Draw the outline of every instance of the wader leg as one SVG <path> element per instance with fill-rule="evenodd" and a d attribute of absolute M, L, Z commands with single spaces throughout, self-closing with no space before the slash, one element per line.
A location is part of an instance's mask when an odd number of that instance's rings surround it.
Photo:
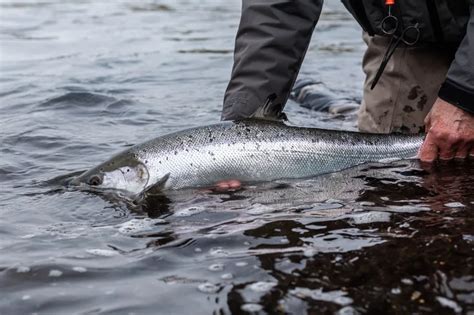
<path fill-rule="evenodd" d="M 389 133 L 393 132 L 412 133 L 424 132 L 424 119 L 430 110 L 436 99 L 440 88 L 445 79 L 449 67 L 454 57 L 452 53 L 445 52 L 438 48 L 422 47 L 400 47 L 394 53 L 376 87 L 373 90 L 369 89 L 387 48 L 389 44 L 390 38 L 378 36 L 370 37 L 364 33 L 364 40 L 368 47 L 363 59 L 363 70 L 367 76 L 364 86 L 364 95 L 358 118 L 358 126 L 360 131 L 374 133 Z"/>

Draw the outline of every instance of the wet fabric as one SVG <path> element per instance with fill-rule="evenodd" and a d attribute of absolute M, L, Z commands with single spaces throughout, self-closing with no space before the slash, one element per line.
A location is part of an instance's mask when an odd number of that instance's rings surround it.
<path fill-rule="evenodd" d="M 322 7 L 322 1 L 302 0 L 243 0 L 242 15 L 235 46 L 234 65 L 231 79 L 225 94 L 222 116 L 224 120 L 238 119 L 250 117 L 263 106 L 272 109 L 264 111 L 272 118 L 280 117 L 296 78 Z M 400 29 L 417 24 L 421 31 L 421 38 L 416 49 L 424 49 L 444 54 L 445 50 L 457 51 L 455 60 L 439 69 L 429 68 L 431 59 L 425 61 L 420 59 L 421 65 L 402 65 L 408 72 L 404 76 L 412 75 L 420 80 L 420 95 L 430 93 L 427 103 L 420 112 L 424 113 L 438 94 L 439 87 L 442 86 L 440 97 L 474 114 L 474 17 L 473 13 L 474 1 L 437 1 L 417 2 L 406 0 L 399 0 L 394 8 L 394 13 L 400 20 Z M 387 14 L 387 10 L 382 1 L 342 1 L 370 36 L 381 32 L 378 25 Z M 414 123 L 409 119 L 407 123 L 397 121 L 404 118 L 397 118 L 388 126 L 378 126 L 377 129 L 389 130 L 406 129 L 412 132 L 419 131 L 418 117 Z M 393 67 L 396 62 L 392 60 L 389 66 L 394 72 L 384 74 L 387 80 L 398 75 L 403 69 Z M 440 72 L 445 72 L 442 82 L 429 82 L 432 78 L 422 78 L 428 75 L 432 77 L 432 71 L 437 79 Z M 400 47 L 395 55 L 406 54 L 411 50 L 405 47 Z M 367 54 L 366 58 L 379 51 L 375 49 Z M 408 113 L 412 107 L 408 105 L 406 114 L 416 115 L 412 112 Z M 402 102 L 392 105 L 398 107 L 407 105 Z M 420 73 L 415 73 L 414 69 L 424 70 Z M 400 111 L 394 108 L 390 112 L 396 113 Z M 415 86 L 407 91 L 407 97 Z"/>
<path fill-rule="evenodd" d="M 406 47 L 397 49 L 388 64 L 385 73 L 381 76 L 380 81 L 375 88 L 371 90 L 371 84 L 378 69 L 389 39 L 381 36 L 370 37 L 366 34 L 363 39 L 367 44 L 367 49 L 363 59 L 363 69 L 366 75 L 363 100 L 359 113 L 358 126 L 360 131 L 378 133 L 400 132 L 405 133 L 418 133 L 424 131 L 424 120 L 438 96 L 438 92 L 445 78 L 453 56 L 449 51 L 441 50 L 435 50 L 425 47 Z"/>

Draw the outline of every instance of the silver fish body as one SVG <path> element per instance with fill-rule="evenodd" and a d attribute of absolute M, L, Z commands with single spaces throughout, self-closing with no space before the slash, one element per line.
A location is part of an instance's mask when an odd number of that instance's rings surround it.
<path fill-rule="evenodd" d="M 414 158 L 423 140 L 421 136 L 364 134 L 352 132 L 293 127 L 279 123 L 259 121 L 243 121 L 239 122 L 227 122 L 185 130 L 160 137 L 135 146 L 117 155 L 110 160 L 87 172 L 74 181 L 88 184 L 95 176 L 97 186 L 108 188 L 118 188 L 138 193 L 160 182 L 162 189 L 174 189 L 212 185 L 221 180 L 236 179 L 243 181 L 269 181 L 278 179 L 302 178 L 340 170 L 366 162 L 395 158 Z M 121 180 L 114 180 L 106 177 L 115 171 Z"/>

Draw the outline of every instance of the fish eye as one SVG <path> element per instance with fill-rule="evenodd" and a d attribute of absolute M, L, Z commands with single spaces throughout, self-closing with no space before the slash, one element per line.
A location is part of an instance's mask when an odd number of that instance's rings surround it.
<path fill-rule="evenodd" d="M 102 184 L 102 179 L 101 177 L 97 175 L 94 175 L 90 177 L 88 181 L 88 184 L 92 186 L 97 186 Z"/>

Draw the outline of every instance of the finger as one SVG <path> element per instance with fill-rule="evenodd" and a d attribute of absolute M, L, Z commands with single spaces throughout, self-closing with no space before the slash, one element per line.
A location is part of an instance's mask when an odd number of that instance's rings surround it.
<path fill-rule="evenodd" d="M 455 156 L 456 159 L 465 159 L 469 156 L 470 152 L 471 151 L 469 146 L 465 145 L 461 146 L 457 149 Z"/>
<path fill-rule="evenodd" d="M 443 146 L 439 148 L 439 159 L 442 160 L 452 160 L 456 156 L 457 150 L 454 146 Z"/>
<path fill-rule="evenodd" d="M 235 190 L 240 189 L 241 187 L 241 182 L 237 180 L 229 180 L 228 183 L 229 188 Z"/>
<path fill-rule="evenodd" d="M 219 192 L 223 192 L 239 190 L 241 187 L 241 182 L 237 180 L 225 180 L 227 181 L 222 181 L 217 183 L 215 186 L 215 190 Z"/>
<path fill-rule="evenodd" d="M 428 133 L 431 128 L 431 116 L 429 112 L 424 121 L 425 127 L 425 132 Z"/>
<path fill-rule="evenodd" d="M 429 133 L 428 133 L 427 137 L 422 145 L 418 154 L 420 160 L 424 162 L 432 162 L 437 159 L 438 155 L 438 147 L 436 144 L 433 140 L 433 136 Z"/>
<path fill-rule="evenodd" d="M 215 185 L 215 190 L 217 191 L 224 192 L 229 190 L 229 185 L 227 181 L 222 181 L 224 182 L 220 182 Z"/>

